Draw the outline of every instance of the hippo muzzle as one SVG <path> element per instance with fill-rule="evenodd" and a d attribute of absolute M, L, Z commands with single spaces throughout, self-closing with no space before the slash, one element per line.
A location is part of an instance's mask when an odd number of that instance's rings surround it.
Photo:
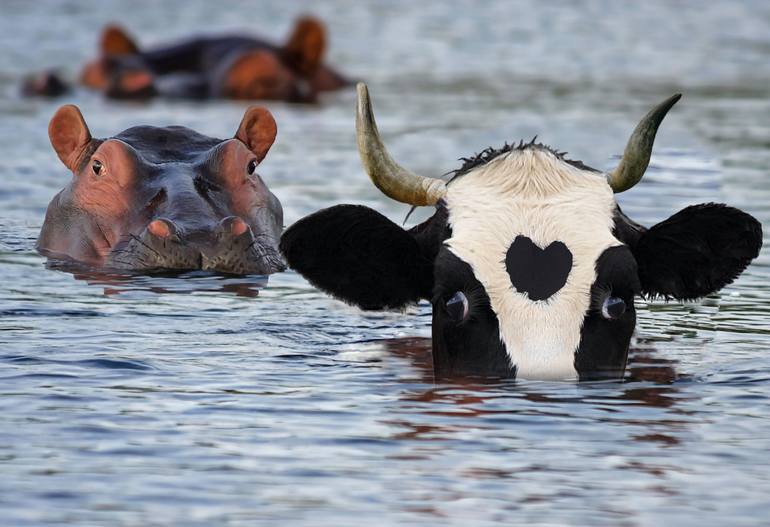
<path fill-rule="evenodd" d="M 130 235 L 127 240 L 114 248 L 108 257 L 108 266 L 116 269 L 145 270 L 205 270 L 233 274 L 270 274 L 284 270 L 286 266 L 281 256 L 276 250 L 276 240 L 272 235 L 263 232 L 255 235 L 253 229 L 240 217 L 228 216 L 207 231 L 186 231 L 178 227 L 173 221 L 163 218 L 155 219 L 138 235 Z"/>
<path fill-rule="evenodd" d="M 74 173 L 71 183 L 51 201 L 38 242 L 39 250 L 49 255 L 62 256 L 96 266 L 114 269 L 147 272 L 174 270 L 207 270 L 231 274 L 271 274 L 285 269 L 285 264 L 277 249 L 283 223 L 282 206 L 255 171 L 277 135 L 275 122 L 267 110 L 254 107 L 248 109 L 234 138 L 227 140 L 214 139 L 180 126 L 163 127 L 137 126 L 104 140 L 92 139 L 80 113 L 74 106 L 64 106 L 54 117 L 49 128 L 52 144 L 62 160 Z"/>

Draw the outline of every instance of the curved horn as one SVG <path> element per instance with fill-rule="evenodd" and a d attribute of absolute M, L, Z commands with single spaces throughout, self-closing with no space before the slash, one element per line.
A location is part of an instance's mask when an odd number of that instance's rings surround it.
<path fill-rule="evenodd" d="M 391 157 L 381 140 L 376 124 L 372 109 L 367 86 L 363 83 L 358 83 L 357 88 L 358 99 L 357 103 L 356 122 L 357 143 L 360 156 L 365 169 L 375 186 L 390 198 L 400 202 L 417 206 L 434 205 L 445 195 L 447 190 L 445 182 L 439 179 L 424 177 L 411 172 L 398 165 Z"/>
<path fill-rule="evenodd" d="M 663 119 L 676 102 L 681 98 L 681 94 L 675 94 L 651 110 L 640 122 L 635 129 L 628 142 L 621 160 L 619 164 L 607 177 L 609 183 L 615 193 L 623 192 L 631 188 L 641 180 L 648 166 L 657 130 Z"/>

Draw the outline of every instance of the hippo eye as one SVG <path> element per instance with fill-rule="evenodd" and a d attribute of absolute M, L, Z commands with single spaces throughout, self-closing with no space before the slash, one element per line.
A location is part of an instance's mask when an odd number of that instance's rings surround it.
<path fill-rule="evenodd" d="M 95 175 L 101 175 L 101 174 L 103 170 L 103 163 L 97 160 L 94 160 L 92 164 L 92 169 Z"/>
<path fill-rule="evenodd" d="M 446 309 L 451 319 L 457 323 L 464 321 L 467 317 L 469 313 L 469 304 L 465 294 L 461 292 L 456 292 L 446 303 Z"/>
<path fill-rule="evenodd" d="M 608 297 L 603 301 L 601 312 L 604 319 L 613 320 L 620 318 L 626 312 L 626 303 L 622 299 L 615 297 Z"/>
<path fill-rule="evenodd" d="M 249 175 L 253 175 L 255 171 L 257 166 L 257 162 L 256 159 L 252 159 L 248 164 L 247 167 L 247 171 Z"/>

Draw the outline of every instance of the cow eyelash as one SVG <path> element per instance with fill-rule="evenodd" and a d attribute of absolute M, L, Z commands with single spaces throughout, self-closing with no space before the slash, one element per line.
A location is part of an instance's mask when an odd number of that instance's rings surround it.
<path fill-rule="evenodd" d="M 459 324 L 461 326 L 467 323 L 477 321 L 481 313 L 482 313 L 489 308 L 489 302 L 483 287 L 481 284 L 471 284 L 470 286 L 457 289 L 464 293 L 468 302 L 468 317 Z"/>
<path fill-rule="evenodd" d="M 606 284 L 597 285 L 592 288 L 589 309 L 589 314 L 600 317 L 606 320 L 615 320 L 621 317 L 629 308 L 633 309 L 633 300 L 634 294 L 622 288 L 614 288 Z M 610 300 L 615 300 L 612 304 L 606 303 Z"/>
<path fill-rule="evenodd" d="M 613 296 L 613 288 L 607 284 L 600 284 L 593 287 L 591 291 L 591 297 L 589 307 L 589 311 L 593 314 L 601 315 L 603 303 L 608 297 Z"/>
<path fill-rule="evenodd" d="M 478 315 L 490 307 L 489 302 L 483 287 L 479 284 L 472 284 L 455 288 L 448 288 L 436 295 L 430 300 L 433 305 L 440 304 L 445 306 L 448 301 L 458 292 L 462 292 L 468 303 L 468 317 L 457 325 L 462 326 L 470 321 L 474 321 L 478 319 Z"/>

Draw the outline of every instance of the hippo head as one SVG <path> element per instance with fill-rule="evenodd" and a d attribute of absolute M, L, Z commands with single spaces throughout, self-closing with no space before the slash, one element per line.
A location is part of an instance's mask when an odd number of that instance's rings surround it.
<path fill-rule="evenodd" d="M 93 139 L 78 107 L 67 105 L 59 109 L 50 122 L 49 133 L 52 144 L 60 159 L 73 173 L 72 181 L 50 202 L 38 241 L 38 249 L 45 254 L 108 268 L 142 271 L 202 269 L 235 274 L 268 274 L 284 270 L 285 264 L 276 249 L 283 223 L 282 206 L 255 171 L 273 143 L 277 132 L 276 123 L 268 110 L 260 107 L 248 108 L 233 139 L 213 139 L 181 126 L 158 127 L 140 126 L 130 128 L 108 139 Z"/>
<path fill-rule="evenodd" d="M 110 97 L 124 99 L 144 99 L 157 95 L 156 77 L 150 67 L 143 58 L 140 50 L 134 39 L 121 27 L 117 25 L 110 24 L 104 28 L 100 37 L 99 50 L 99 56 L 87 62 L 81 71 L 79 81 L 83 86 L 102 91 Z"/>
<path fill-rule="evenodd" d="M 80 84 L 101 91 L 108 97 L 122 99 L 146 99 L 157 95 L 188 98 L 218 97 L 247 100 L 281 100 L 290 102 L 317 103 L 318 93 L 346 87 L 351 83 L 341 75 L 324 64 L 326 45 L 326 28 L 320 20 L 308 16 L 299 18 L 285 44 L 278 46 L 246 36 L 200 37 L 167 46 L 145 50 L 119 25 L 107 25 L 101 33 L 98 57 L 86 63 L 80 74 Z"/>
<path fill-rule="evenodd" d="M 98 58 L 87 62 L 80 73 L 80 83 L 87 87 L 100 90 L 107 88 L 112 74 L 112 70 L 117 63 L 117 59 L 123 57 L 138 56 L 140 52 L 137 44 L 121 26 L 111 24 L 104 27 L 100 37 Z"/>

